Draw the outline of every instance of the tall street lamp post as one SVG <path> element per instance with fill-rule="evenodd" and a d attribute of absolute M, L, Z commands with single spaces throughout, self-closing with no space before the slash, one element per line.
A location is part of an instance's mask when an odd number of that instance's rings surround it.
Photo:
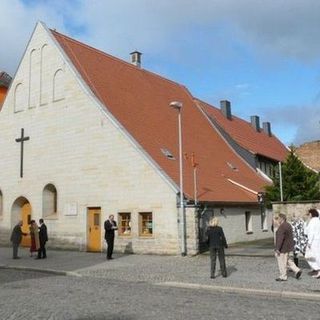
<path fill-rule="evenodd" d="M 174 101 L 170 103 L 170 107 L 174 108 L 174 109 L 178 110 L 178 119 L 179 141 L 179 165 L 180 187 L 180 217 L 181 239 L 181 255 L 184 256 L 186 255 L 186 241 L 185 220 L 184 200 L 183 185 L 183 168 L 182 147 L 182 133 L 181 114 L 182 106 L 183 106 L 182 102 L 176 101 Z"/>

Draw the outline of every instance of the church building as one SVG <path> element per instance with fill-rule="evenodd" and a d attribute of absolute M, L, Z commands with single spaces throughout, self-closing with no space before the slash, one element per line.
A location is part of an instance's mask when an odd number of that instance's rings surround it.
<path fill-rule="evenodd" d="M 104 238 L 103 222 L 110 214 L 114 215 L 119 227 L 115 241 L 115 249 L 123 252 L 169 254 L 197 254 L 205 240 L 205 232 L 208 220 L 213 215 L 219 217 L 229 243 L 271 237 L 269 216 L 265 213 L 259 200 L 259 195 L 270 180 L 241 157 L 216 127 L 212 126 L 202 108 L 185 86 L 143 69 L 139 52 L 132 52 L 132 63 L 126 62 L 47 28 L 45 24 L 39 22 L 36 26 L 13 79 L 0 113 L 0 243 L 8 243 L 11 230 L 18 220 L 23 219 L 23 229 L 27 232 L 29 220 L 43 218 L 47 224 L 49 237 L 48 246 L 98 252 L 104 250 Z M 180 193 L 180 171 L 183 179 L 183 193 Z M 181 169 L 179 163 L 179 144 L 182 148 Z M 27 245 L 29 240 L 27 236 L 22 244 Z M 179 132 L 179 118 L 182 128 Z"/>

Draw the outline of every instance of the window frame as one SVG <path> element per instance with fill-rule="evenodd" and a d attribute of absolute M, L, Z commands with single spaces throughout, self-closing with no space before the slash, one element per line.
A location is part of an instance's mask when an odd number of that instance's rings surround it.
<path fill-rule="evenodd" d="M 154 237 L 154 219 L 153 212 L 151 211 L 145 211 L 143 212 L 139 212 L 138 220 L 139 222 L 139 237 L 144 238 L 150 238 Z M 151 228 L 149 228 L 143 227 L 143 222 L 146 221 L 146 223 L 151 223 Z M 144 220 L 142 216 L 147 215 L 151 216 L 151 221 L 150 219 Z M 151 233 L 143 233 L 142 229 L 146 230 L 147 229 L 152 230 Z"/>
<path fill-rule="evenodd" d="M 132 235 L 132 216 L 131 212 L 120 211 L 122 212 L 118 212 L 118 236 L 121 237 L 131 237 Z M 128 228 L 131 230 L 127 233 L 124 232 L 126 231 L 122 231 L 122 228 Z M 127 215 L 129 216 L 129 219 L 123 219 L 123 215 L 124 216 Z M 123 222 L 127 223 L 127 225 L 122 225 Z"/>

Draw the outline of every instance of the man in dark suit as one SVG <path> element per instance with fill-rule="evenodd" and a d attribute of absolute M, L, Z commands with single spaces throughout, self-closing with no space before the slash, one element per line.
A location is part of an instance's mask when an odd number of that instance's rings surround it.
<path fill-rule="evenodd" d="M 13 248 L 13 259 L 20 259 L 20 257 L 18 257 L 18 248 L 22 240 L 22 236 L 26 236 L 27 234 L 28 233 L 23 233 L 21 228 L 23 224 L 22 220 L 21 222 L 20 220 L 17 225 L 13 228 L 10 240 L 12 242 Z"/>
<path fill-rule="evenodd" d="M 44 221 L 43 219 L 39 219 L 40 228 L 39 229 L 39 237 L 40 247 L 38 251 L 38 255 L 36 259 L 40 259 L 43 258 L 43 259 L 47 258 L 45 245 L 48 240 L 47 229 L 46 224 L 45 226 Z"/>
<path fill-rule="evenodd" d="M 110 215 L 109 217 L 110 218 L 106 220 L 104 224 L 105 234 L 105 239 L 107 243 L 107 260 L 109 260 L 113 259 L 112 256 L 114 244 L 115 230 L 119 229 L 117 227 L 116 221 L 115 223 L 114 219 L 114 215 Z"/>
<path fill-rule="evenodd" d="M 282 214 L 279 214 L 279 227 L 276 232 L 276 244 L 275 253 L 278 264 L 280 275 L 275 281 L 287 281 L 287 268 L 289 267 L 295 274 L 296 279 L 300 279 L 302 272 L 294 263 L 289 256 L 289 253 L 293 251 L 294 247 L 293 233 L 291 225 L 286 221 L 286 215 Z"/>

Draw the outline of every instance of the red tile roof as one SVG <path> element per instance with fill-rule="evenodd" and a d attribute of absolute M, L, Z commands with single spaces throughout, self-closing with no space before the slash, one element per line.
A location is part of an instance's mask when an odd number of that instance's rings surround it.
<path fill-rule="evenodd" d="M 105 107 L 124 127 L 139 144 L 178 186 L 179 182 L 178 137 L 178 130 L 177 111 L 169 107 L 169 103 L 177 100 L 183 103 L 182 113 L 183 151 L 190 154 L 194 151 L 198 167 L 198 200 L 205 201 L 244 203 L 256 202 L 256 195 L 232 183 L 228 178 L 252 190 L 259 191 L 267 182 L 245 163 L 225 142 L 218 132 L 214 130 L 202 112 L 195 104 L 192 97 L 186 88 L 179 84 L 132 65 L 56 32 L 51 30 L 52 33 L 73 64 L 92 91 Z M 189 160 L 184 159 L 184 191 L 189 198 L 193 199 L 193 169 Z M 161 148 L 168 149 L 177 160 L 170 160 L 162 153 Z M 228 162 L 235 168 L 231 168 Z"/>
<path fill-rule="evenodd" d="M 195 102 L 198 103 L 203 110 L 216 121 L 219 126 L 228 134 L 241 146 L 252 153 L 256 154 L 278 161 L 284 161 L 288 154 L 288 150 L 273 134 L 270 138 L 264 131 L 257 132 L 251 125 L 251 123 L 232 115 L 232 119 L 228 119 L 222 114 L 221 110 L 195 98 Z"/>
<path fill-rule="evenodd" d="M 295 150 L 295 152 L 301 161 L 310 168 L 319 172 L 320 172 L 320 140 L 309 142 L 303 144 Z"/>

